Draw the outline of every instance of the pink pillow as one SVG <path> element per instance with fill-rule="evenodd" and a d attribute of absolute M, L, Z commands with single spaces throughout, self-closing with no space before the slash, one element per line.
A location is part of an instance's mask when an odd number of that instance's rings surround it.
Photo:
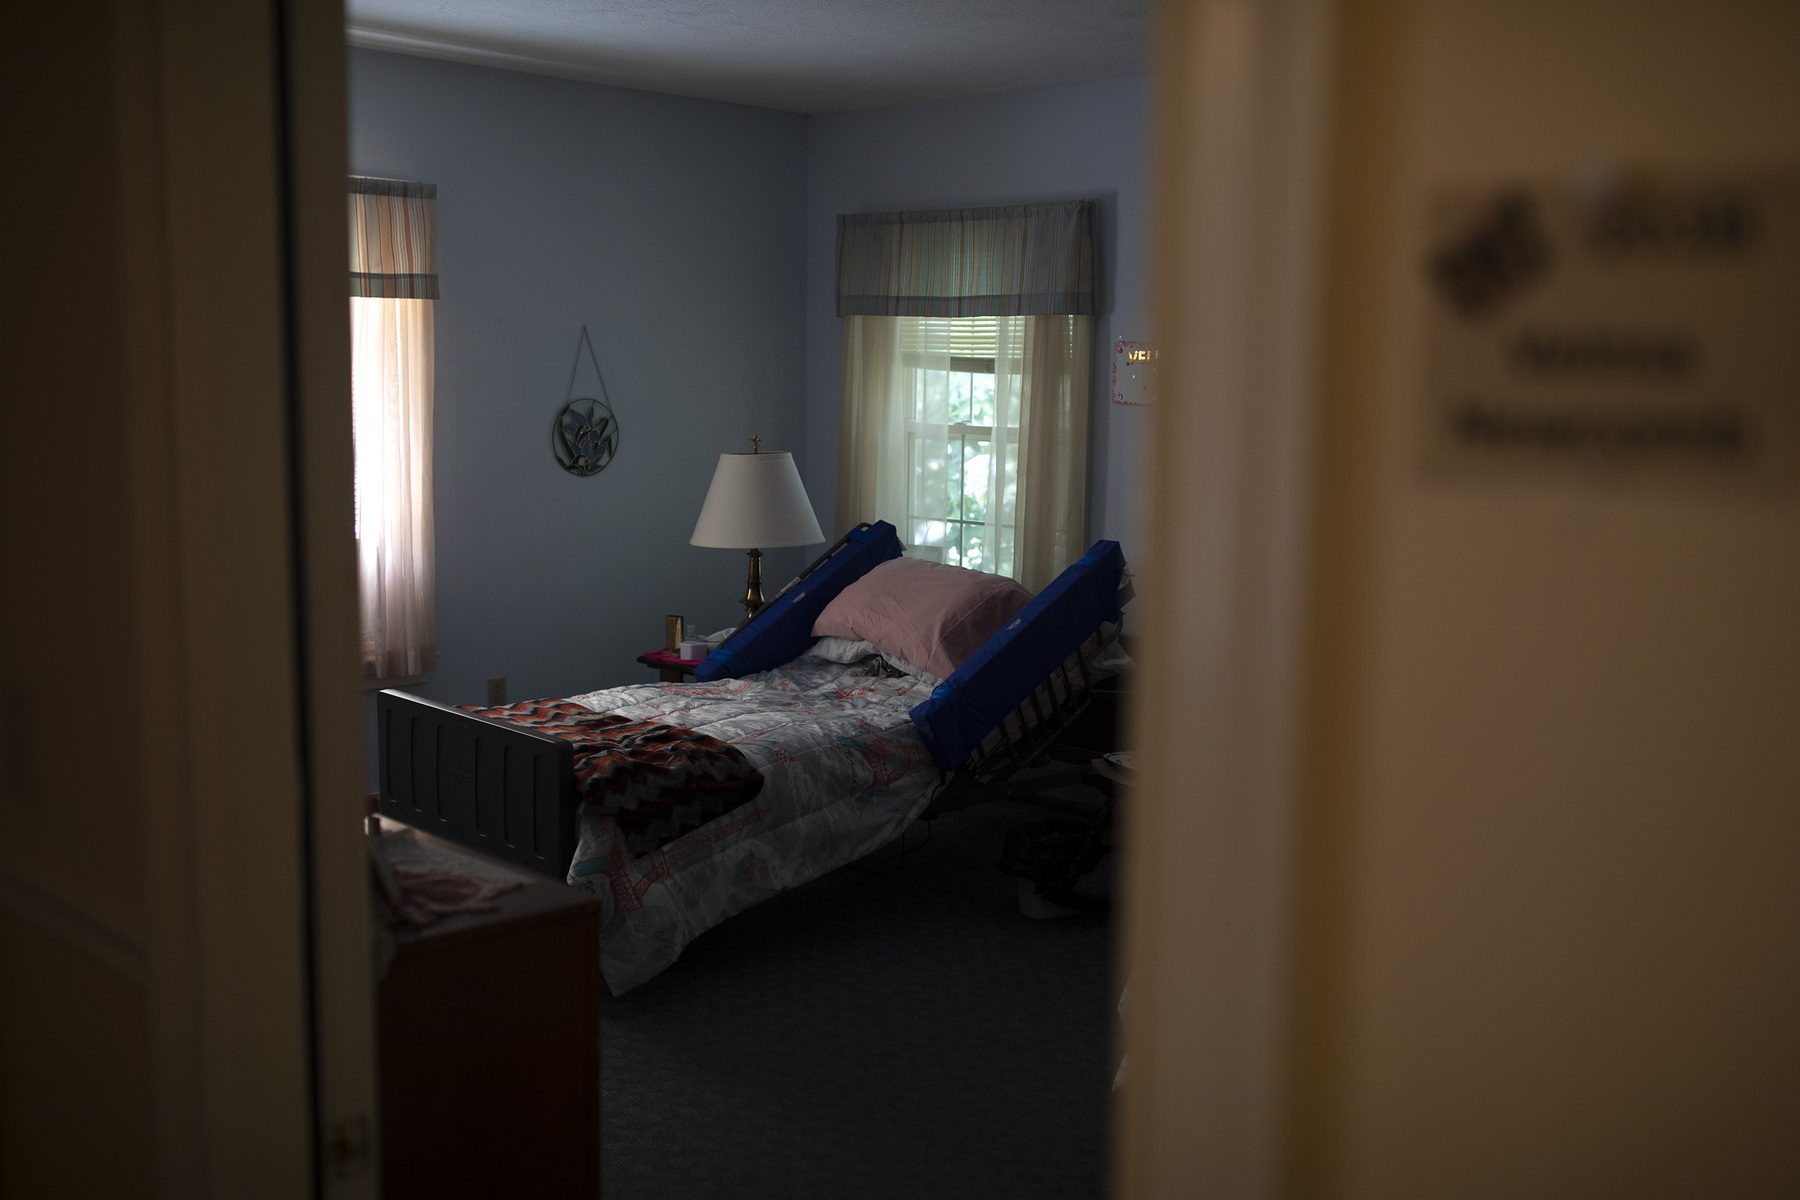
<path fill-rule="evenodd" d="M 816 618 L 812 634 L 865 640 L 874 644 L 885 654 L 944 679 L 1031 600 L 1031 593 L 1009 578 L 903 556 L 879 564 L 833 599 Z"/>

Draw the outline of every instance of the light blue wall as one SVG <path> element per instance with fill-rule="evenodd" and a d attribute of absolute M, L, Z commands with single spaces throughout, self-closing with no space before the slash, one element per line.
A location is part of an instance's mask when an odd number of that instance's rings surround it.
<path fill-rule="evenodd" d="M 991 98 L 813 117 L 808 126 L 806 153 L 806 485 L 827 526 L 834 508 L 842 327 L 835 313 L 835 216 L 844 213 L 1090 198 L 1100 201 L 1104 285 L 1096 328 L 1090 429 L 1089 536 L 1117 538 L 1136 569 L 1143 565 L 1144 515 L 1140 492 L 1149 431 L 1149 410 L 1108 403 L 1114 337 L 1147 339 L 1146 279 L 1148 80 L 1140 79 L 1029 92 Z"/>
<path fill-rule="evenodd" d="M 353 172 L 435 182 L 441 298 L 437 304 L 435 460 L 440 665 L 420 691 L 445 702 L 480 702 L 488 676 L 507 676 L 511 698 L 559 696 L 653 677 L 633 659 L 661 641 L 664 613 L 682 612 L 701 630 L 729 625 L 744 578 L 743 554 L 687 546 L 718 452 L 746 447 L 751 433 L 802 458 L 805 117 L 355 49 L 350 54 L 350 146 Z M 566 395 L 579 328 L 588 325 L 623 436 L 615 463 L 586 480 L 566 474 L 551 457 L 550 426 Z M 768 576 L 781 582 L 818 549 L 770 552 Z"/>

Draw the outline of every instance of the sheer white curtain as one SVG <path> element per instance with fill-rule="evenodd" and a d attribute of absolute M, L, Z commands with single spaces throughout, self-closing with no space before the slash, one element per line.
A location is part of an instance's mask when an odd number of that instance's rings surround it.
<path fill-rule="evenodd" d="M 894 521 L 910 554 L 1012 576 L 1036 592 L 1085 550 L 1087 434 L 1091 354 L 1091 318 L 1074 316 L 967 318 L 851 316 L 844 319 L 843 406 L 839 457 L 838 524 L 845 529 L 865 519 Z"/>
<path fill-rule="evenodd" d="M 1085 520 L 1092 343 L 1092 317 L 1072 315 L 1019 318 L 1023 327 L 1023 402 L 1020 409 L 1021 445 L 1016 525 L 1017 579 L 1033 592 L 1039 591 L 1088 549 Z"/>
<path fill-rule="evenodd" d="M 839 532 L 865 521 L 888 519 L 899 525 L 908 509 L 910 484 L 907 460 L 902 453 L 888 453 L 905 444 L 910 385 L 900 354 L 900 318 L 853 316 L 845 318 L 843 332 L 843 403 L 840 417 L 837 501 Z M 902 542 L 910 540 L 902 530 Z"/>
<path fill-rule="evenodd" d="M 424 184 L 354 178 L 350 181 L 352 394 L 355 449 L 355 533 L 358 551 L 362 651 L 365 673 L 380 680 L 417 676 L 435 667 L 435 550 L 431 459 L 434 373 L 434 302 L 437 295 L 432 229 L 435 186 Z"/>
<path fill-rule="evenodd" d="M 431 300 L 352 297 L 351 302 L 356 508 L 362 647 L 365 671 L 377 678 L 416 676 L 435 666 L 435 587 L 431 452 L 434 327 Z"/>
<path fill-rule="evenodd" d="M 1086 466 L 1095 270 L 1091 202 L 839 217 L 839 312 L 843 319 L 843 396 L 839 445 L 838 520 L 840 527 L 878 518 L 895 522 L 910 553 L 1013 576 L 1038 591 L 1086 549 Z"/>

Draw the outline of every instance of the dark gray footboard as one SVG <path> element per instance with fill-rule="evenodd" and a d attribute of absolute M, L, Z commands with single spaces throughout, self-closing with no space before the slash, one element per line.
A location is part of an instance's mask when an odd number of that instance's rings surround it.
<path fill-rule="evenodd" d="M 572 747 L 566 741 L 394 690 L 382 690 L 377 697 L 380 764 L 380 803 L 382 813 L 434 834 L 562 880 L 574 854 L 576 805 Z"/>

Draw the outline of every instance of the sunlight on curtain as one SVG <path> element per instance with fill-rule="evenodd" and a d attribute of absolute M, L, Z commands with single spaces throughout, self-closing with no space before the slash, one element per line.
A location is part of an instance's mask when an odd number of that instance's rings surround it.
<path fill-rule="evenodd" d="M 1084 529 L 1091 319 L 1071 316 L 960 318 L 847 316 L 845 320 L 844 419 L 839 460 L 839 526 L 880 518 L 895 522 L 909 555 L 1009 576 L 1038 591 L 1086 549 Z"/>
<path fill-rule="evenodd" d="M 909 482 L 904 456 L 885 453 L 884 448 L 902 446 L 906 437 L 905 374 L 899 351 L 899 319 L 879 317 L 846 317 L 843 326 L 843 406 L 840 422 L 837 501 L 837 528 L 844 530 L 864 521 L 891 519 L 898 525 L 909 503 Z M 902 542 L 909 541 L 903 530 Z"/>
<path fill-rule="evenodd" d="M 1021 440 L 1016 528 L 1017 568 L 1015 578 L 1035 593 L 1088 549 L 1085 518 L 1093 319 L 1085 315 L 1020 317 L 1023 328 L 1023 401 L 1020 408 Z"/>
<path fill-rule="evenodd" d="M 910 555 L 1011 576 L 1038 591 L 1085 550 L 1087 440 L 1095 273 L 1091 202 L 839 217 L 839 312 L 843 319 L 843 399 L 839 445 L 838 522 L 841 528 L 877 518 L 894 521 Z"/>
<path fill-rule="evenodd" d="M 378 678 L 413 677 L 435 666 L 434 583 L 431 450 L 432 439 L 433 333 L 432 300 L 351 298 L 356 507 L 355 512 L 363 657 L 366 672 Z"/>
<path fill-rule="evenodd" d="M 365 673 L 380 680 L 416 676 L 435 667 L 435 581 L 431 459 L 434 373 L 434 302 L 438 292 L 433 260 L 433 208 L 435 189 L 433 185 L 353 178 L 350 182 L 352 395 L 355 450 L 355 534 L 357 541 L 362 651 Z"/>

